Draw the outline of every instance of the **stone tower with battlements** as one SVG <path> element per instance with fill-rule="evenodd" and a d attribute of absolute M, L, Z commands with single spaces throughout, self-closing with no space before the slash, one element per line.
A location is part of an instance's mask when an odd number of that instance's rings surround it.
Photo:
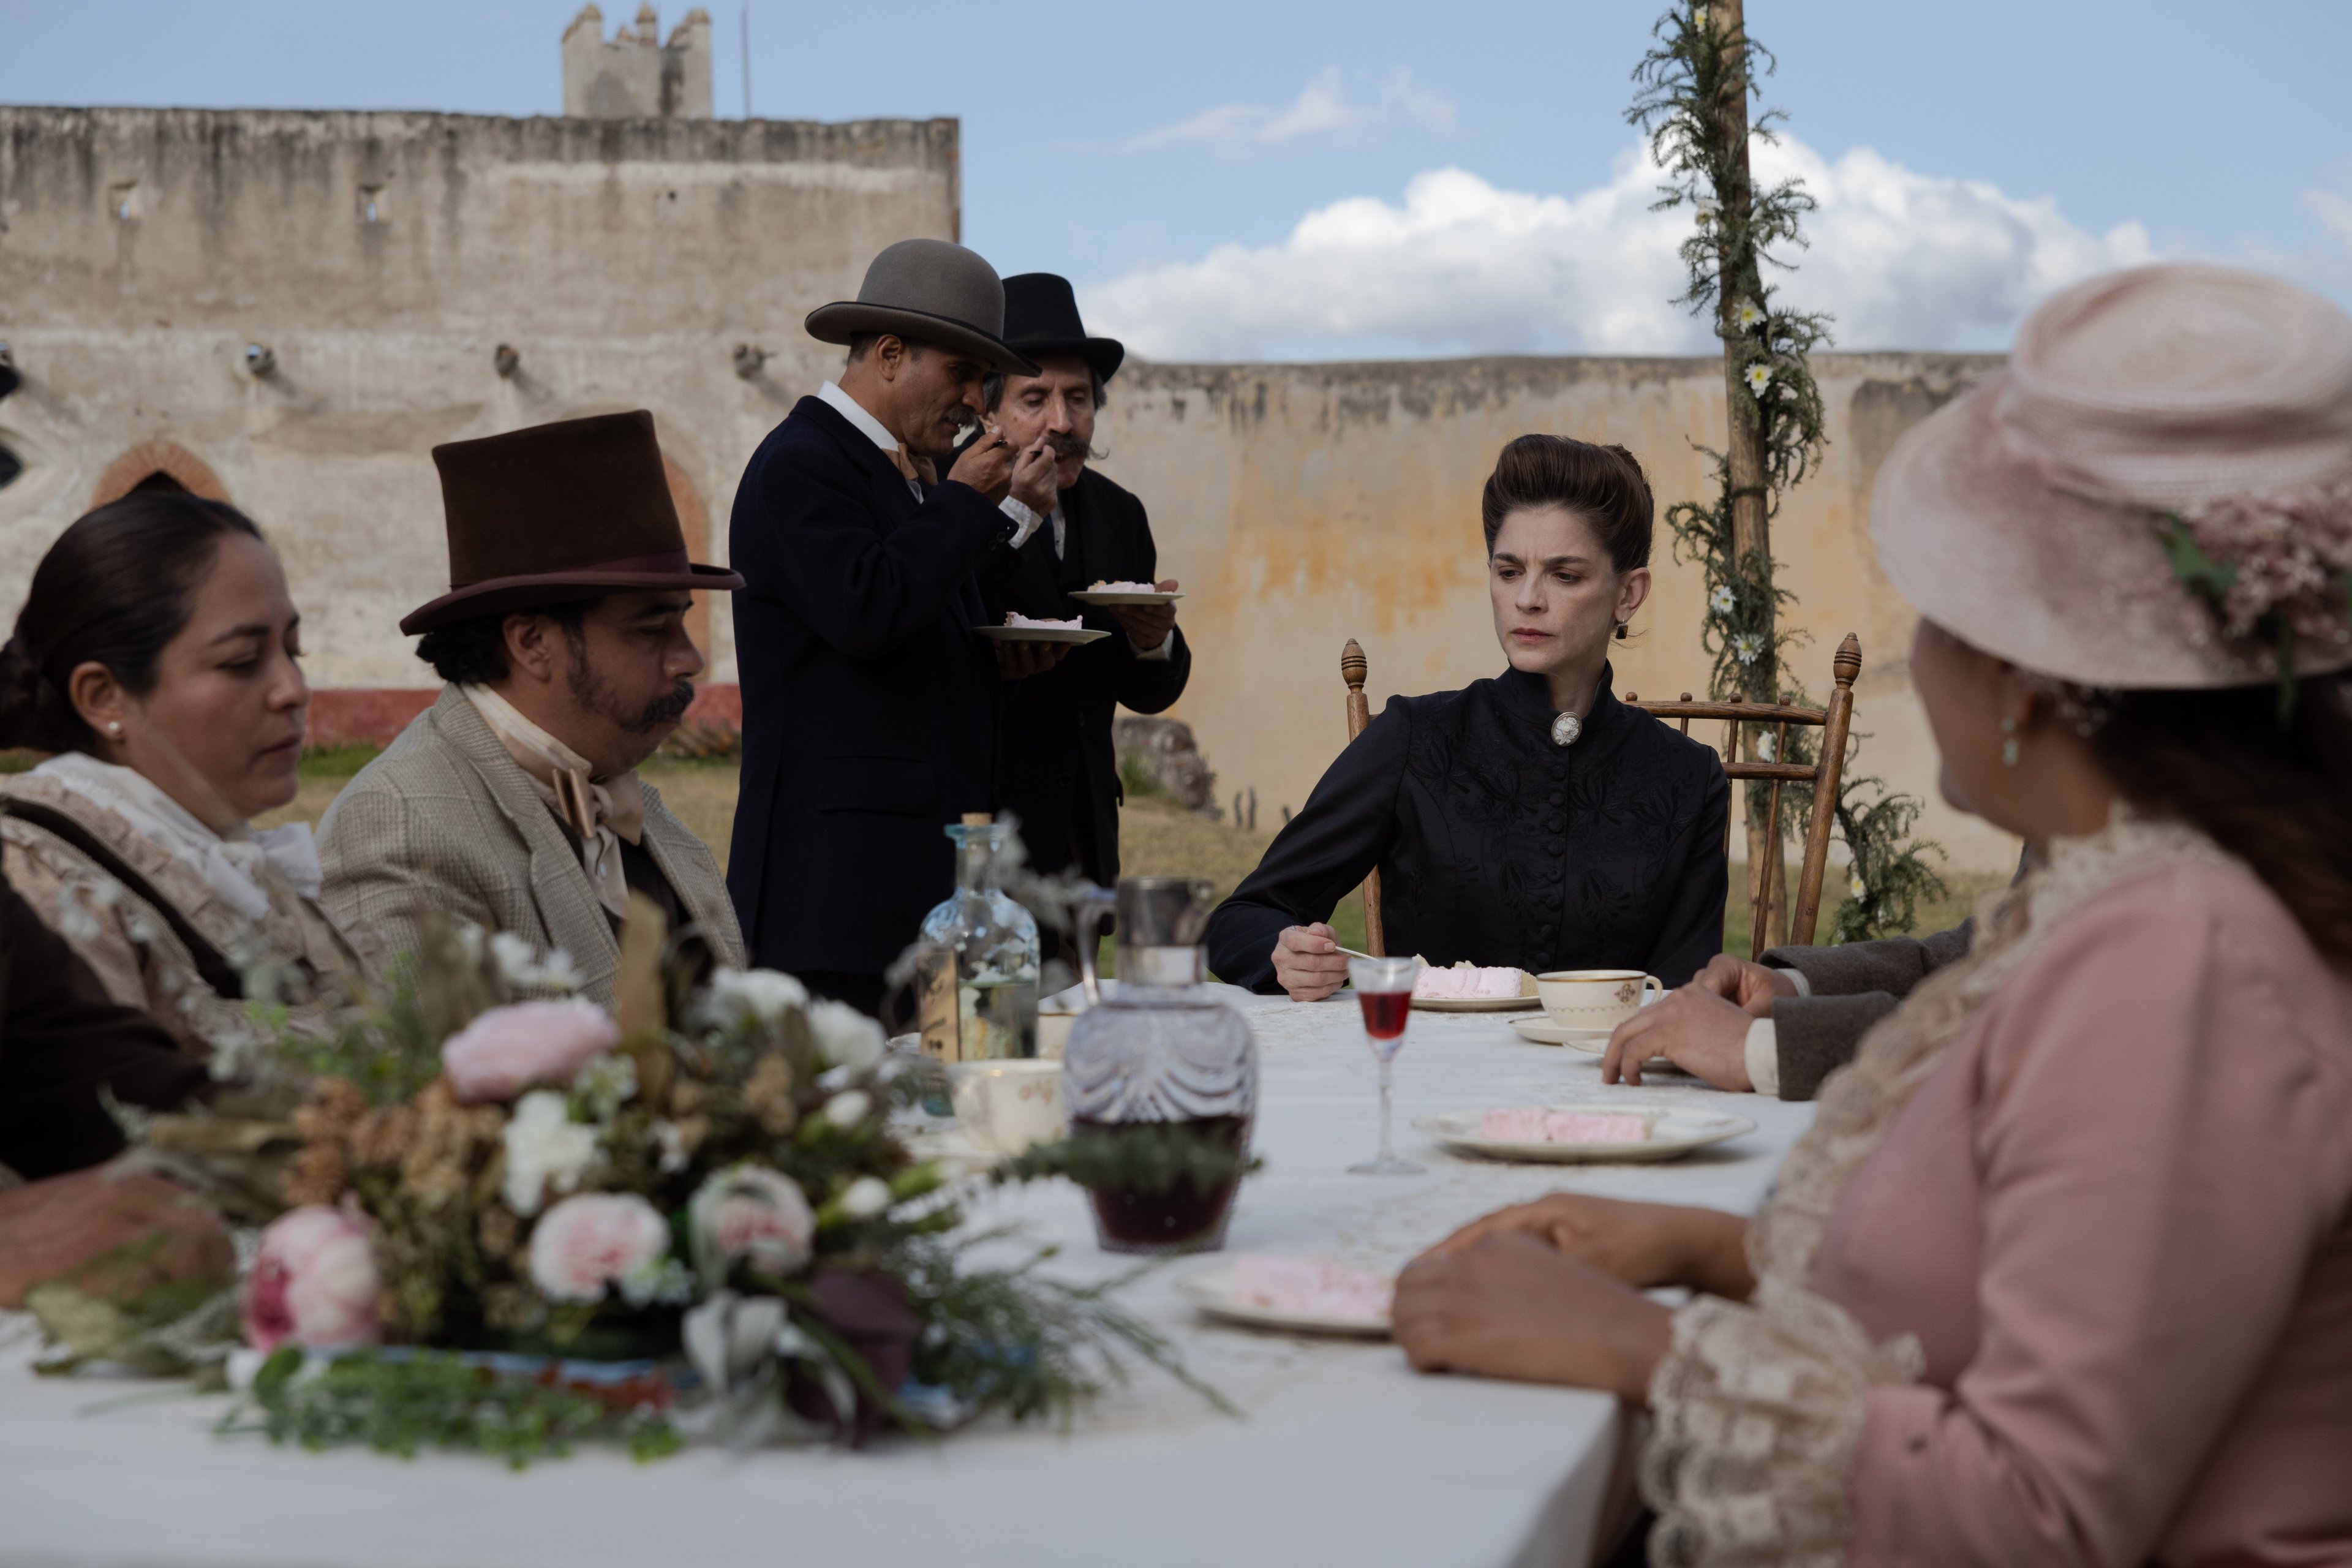
<path fill-rule="evenodd" d="M 710 17 L 701 7 L 689 10 L 665 44 L 660 43 L 657 13 L 650 4 L 640 5 L 634 25 L 624 25 L 611 40 L 604 38 L 604 17 L 598 6 L 589 3 L 577 16 L 562 37 L 563 113 L 566 117 L 605 119 L 709 119 L 712 115 Z"/>

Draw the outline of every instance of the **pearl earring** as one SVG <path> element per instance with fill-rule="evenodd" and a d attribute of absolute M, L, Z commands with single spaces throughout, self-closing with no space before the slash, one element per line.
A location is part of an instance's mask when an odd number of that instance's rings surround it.
<path fill-rule="evenodd" d="M 2012 768 L 2018 765 L 2020 757 L 2019 742 L 2016 733 L 2019 725 L 2013 717 L 2004 717 L 2000 725 L 2006 738 L 2002 744 L 2001 759 L 2004 765 Z"/>
<path fill-rule="evenodd" d="M 110 734 L 119 738 L 122 731 L 121 721 L 110 721 L 108 727 Z"/>

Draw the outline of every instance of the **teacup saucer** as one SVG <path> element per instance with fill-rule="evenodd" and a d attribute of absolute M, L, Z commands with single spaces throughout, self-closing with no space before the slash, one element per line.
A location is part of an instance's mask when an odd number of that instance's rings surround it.
<path fill-rule="evenodd" d="M 1603 1051 L 1613 1029 L 1565 1026 L 1554 1022 L 1547 1015 L 1510 1019 L 1510 1026 L 1523 1037 L 1534 1043 L 1547 1045 L 1568 1045 L 1597 1054 Z"/>

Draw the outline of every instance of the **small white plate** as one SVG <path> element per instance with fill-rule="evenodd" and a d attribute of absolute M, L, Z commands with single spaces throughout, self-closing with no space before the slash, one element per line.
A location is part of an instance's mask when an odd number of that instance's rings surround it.
<path fill-rule="evenodd" d="M 1539 997 L 1524 995 L 1512 997 L 1457 998 L 1415 997 L 1412 1003 L 1412 1009 L 1442 1013 L 1491 1013 L 1525 1011 L 1541 1006 Z"/>
<path fill-rule="evenodd" d="M 1454 1153 L 1512 1163 L 1549 1163 L 1655 1162 L 1670 1160 L 1754 1131 L 1757 1125 L 1752 1120 L 1722 1112 L 1679 1107 L 1660 1110 L 1648 1106 L 1576 1104 L 1549 1109 L 1612 1114 L 1634 1113 L 1654 1115 L 1650 1139 L 1641 1143 L 1586 1143 L 1533 1142 L 1486 1139 L 1478 1133 L 1485 1110 L 1441 1112 L 1416 1118 L 1412 1126 Z"/>
<path fill-rule="evenodd" d="M 1185 595 L 1180 592 L 1138 592 L 1127 591 L 1087 590 L 1071 592 L 1066 596 L 1076 601 L 1095 605 L 1133 605 L 1171 604 Z"/>
<path fill-rule="evenodd" d="M 1177 1291 L 1200 1310 L 1213 1317 L 1250 1327 L 1291 1332 L 1372 1339 L 1388 1338 L 1392 1328 L 1387 1317 L 1372 1320 L 1330 1318 L 1285 1312 L 1239 1302 L 1234 1299 L 1235 1263 L 1226 1259 L 1179 1277 L 1174 1282 Z"/>
<path fill-rule="evenodd" d="M 1001 626 L 983 626 L 973 628 L 981 635 L 993 641 L 1083 645 L 1106 638 L 1110 635 L 1108 631 L 1084 628 L 1034 627 L 1018 627 Z"/>

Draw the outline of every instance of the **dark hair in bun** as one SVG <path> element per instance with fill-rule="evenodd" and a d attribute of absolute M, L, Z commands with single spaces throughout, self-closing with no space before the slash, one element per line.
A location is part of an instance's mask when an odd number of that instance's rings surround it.
<path fill-rule="evenodd" d="M 142 490 L 82 515 L 61 534 L 37 566 L 13 635 L 0 649 L 0 745 L 52 752 L 94 750 L 98 738 L 75 709 L 66 688 L 72 670 L 88 662 L 100 663 L 131 695 L 143 696 L 155 688 L 158 658 L 193 614 L 193 595 L 225 537 L 233 533 L 261 540 L 257 525 L 230 505 L 184 493 Z"/>
<path fill-rule="evenodd" d="M 1652 547 L 1654 506 L 1651 489 L 1637 459 L 1622 446 L 1593 444 L 1558 436 L 1529 434 L 1505 446 L 1482 496 L 1482 520 L 1487 550 L 1491 554 L 1499 529 L 1511 510 L 1559 506 L 1585 518 L 1620 574 L 1648 564 Z"/>

